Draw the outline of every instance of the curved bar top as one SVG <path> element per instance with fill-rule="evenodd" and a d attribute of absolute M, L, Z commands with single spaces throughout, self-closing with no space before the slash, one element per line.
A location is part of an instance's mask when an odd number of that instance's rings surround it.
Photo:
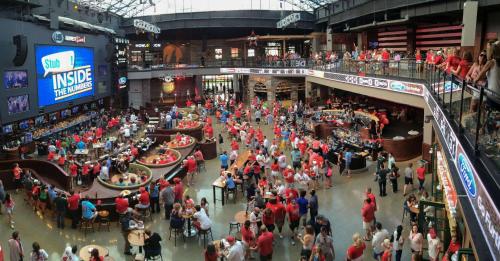
<path fill-rule="evenodd" d="M 90 199 L 113 199 L 119 195 L 121 191 L 108 188 L 103 185 L 98 181 L 94 179 L 94 181 L 88 190 L 81 192 L 83 197 L 88 195 Z M 179 168 L 180 162 L 177 163 L 177 164 L 161 168 L 157 168 L 151 169 L 152 177 L 152 182 L 156 181 L 165 175 L 169 175 Z M 189 147 L 177 150 L 181 153 L 181 159 L 185 158 L 192 153 L 195 147 L 195 143 Z M 135 192 L 139 189 L 132 189 L 131 192 Z"/>
<path fill-rule="evenodd" d="M 406 136 L 405 139 L 399 140 L 388 139 L 384 138 L 383 141 L 383 147 L 386 151 L 391 153 L 397 161 L 404 161 L 416 158 L 422 154 L 422 148 L 423 134 L 412 136 Z"/>
<path fill-rule="evenodd" d="M 136 161 L 138 164 L 151 168 L 161 168 L 171 166 L 177 164 L 181 159 L 181 153 L 174 149 L 172 149 L 168 148 L 167 150 L 171 152 L 176 154 L 176 160 L 168 163 L 162 164 L 157 164 L 145 162 L 141 161 L 140 159 Z M 147 156 L 146 159 L 150 158 L 151 157 L 156 157 L 160 155 L 158 154 L 154 154 Z"/>
<path fill-rule="evenodd" d="M 71 178 L 66 172 L 66 171 L 53 162 L 42 160 L 26 159 L 28 160 L 12 160 L 0 161 L 0 170 L 10 170 L 12 169 L 14 163 L 19 163 L 20 168 L 26 168 L 34 170 L 36 173 L 34 174 L 36 178 L 42 181 L 56 186 L 56 188 L 66 191 L 68 191 L 70 187 Z M 0 176 L 4 184 L 7 189 L 11 187 L 12 179 L 12 175 L 11 171 Z"/>
<path fill-rule="evenodd" d="M 197 139 L 198 140 L 202 140 L 203 138 L 203 132 L 202 127 L 203 129 L 203 124 L 201 124 L 198 127 L 189 129 L 180 129 L 176 128 L 168 129 L 160 128 L 156 129 L 154 133 L 152 134 L 157 134 L 174 135 L 178 133 L 179 133 L 191 136 Z"/>

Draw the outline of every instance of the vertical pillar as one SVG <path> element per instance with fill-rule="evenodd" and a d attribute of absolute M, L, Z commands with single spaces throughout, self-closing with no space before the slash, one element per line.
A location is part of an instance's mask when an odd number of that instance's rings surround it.
<path fill-rule="evenodd" d="M 433 130 L 432 123 L 431 121 L 427 122 L 426 123 L 425 116 L 428 115 L 432 115 L 432 113 L 428 107 L 424 105 L 424 122 L 423 131 L 422 152 L 422 158 L 425 160 L 430 161 L 431 156 L 429 152 L 433 142 L 432 138 L 432 134 Z"/>
<path fill-rule="evenodd" d="M 309 80 L 308 82 L 306 77 L 305 86 L 305 97 L 306 103 L 311 103 L 312 99 L 311 95 L 312 93 L 312 84 Z"/>
<path fill-rule="evenodd" d="M 286 56 L 286 41 L 287 40 L 283 39 L 282 48 L 282 58 L 284 59 Z"/>
<path fill-rule="evenodd" d="M 461 42 L 461 48 L 462 52 L 465 51 L 473 51 L 475 44 L 476 34 L 477 20 L 478 6 L 478 2 L 474 1 L 468 1 L 464 3 L 463 14 L 463 24 Z"/>
<path fill-rule="evenodd" d="M 332 30 L 329 26 L 327 29 L 327 36 L 326 34 L 327 40 L 327 44 L 326 49 L 329 53 L 330 52 L 333 50 L 333 37 Z"/>

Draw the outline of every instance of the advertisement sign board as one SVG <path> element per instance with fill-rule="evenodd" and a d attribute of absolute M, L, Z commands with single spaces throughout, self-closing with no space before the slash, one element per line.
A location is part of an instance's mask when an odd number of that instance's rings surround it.
<path fill-rule="evenodd" d="M 42 107 L 83 97 L 94 95 L 94 53 L 93 48 L 65 46 L 36 45 L 35 50 L 37 79 L 38 95 L 38 105 Z"/>

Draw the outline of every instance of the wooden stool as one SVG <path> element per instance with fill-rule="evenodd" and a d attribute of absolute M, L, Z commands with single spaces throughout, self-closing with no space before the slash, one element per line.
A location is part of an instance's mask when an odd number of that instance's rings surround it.
<path fill-rule="evenodd" d="M 87 233 L 87 231 L 95 232 L 94 231 L 94 222 L 93 220 L 89 220 L 84 218 L 82 218 L 80 222 L 80 231 L 83 230 L 84 234 L 85 237 Z"/>
<path fill-rule="evenodd" d="M 238 222 L 234 221 L 231 221 L 229 224 L 229 233 L 227 234 L 231 235 L 232 230 L 235 229 L 236 229 L 237 232 L 239 232 L 241 228 L 241 226 Z"/>
<path fill-rule="evenodd" d="M 106 228 L 109 233 L 110 229 L 110 226 L 109 211 L 105 210 L 103 210 L 98 212 L 99 221 L 98 226 L 98 231 L 102 230 L 100 229 L 102 228 Z"/>
<path fill-rule="evenodd" d="M 205 230 L 200 229 L 198 232 L 198 239 L 199 241 L 202 236 L 203 236 L 203 247 L 205 248 L 207 241 L 206 243 L 208 236 L 209 233 L 212 241 L 213 241 L 213 237 L 212 233 L 211 228 L 209 228 Z"/>

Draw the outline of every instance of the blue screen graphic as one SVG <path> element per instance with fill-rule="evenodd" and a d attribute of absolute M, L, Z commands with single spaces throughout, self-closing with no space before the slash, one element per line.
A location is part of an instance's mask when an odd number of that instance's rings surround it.
<path fill-rule="evenodd" d="M 84 97 L 94 95 L 94 53 L 92 48 L 81 47 L 63 46 L 37 45 L 35 48 L 36 66 L 38 89 L 38 103 L 39 107 L 43 107 Z"/>

